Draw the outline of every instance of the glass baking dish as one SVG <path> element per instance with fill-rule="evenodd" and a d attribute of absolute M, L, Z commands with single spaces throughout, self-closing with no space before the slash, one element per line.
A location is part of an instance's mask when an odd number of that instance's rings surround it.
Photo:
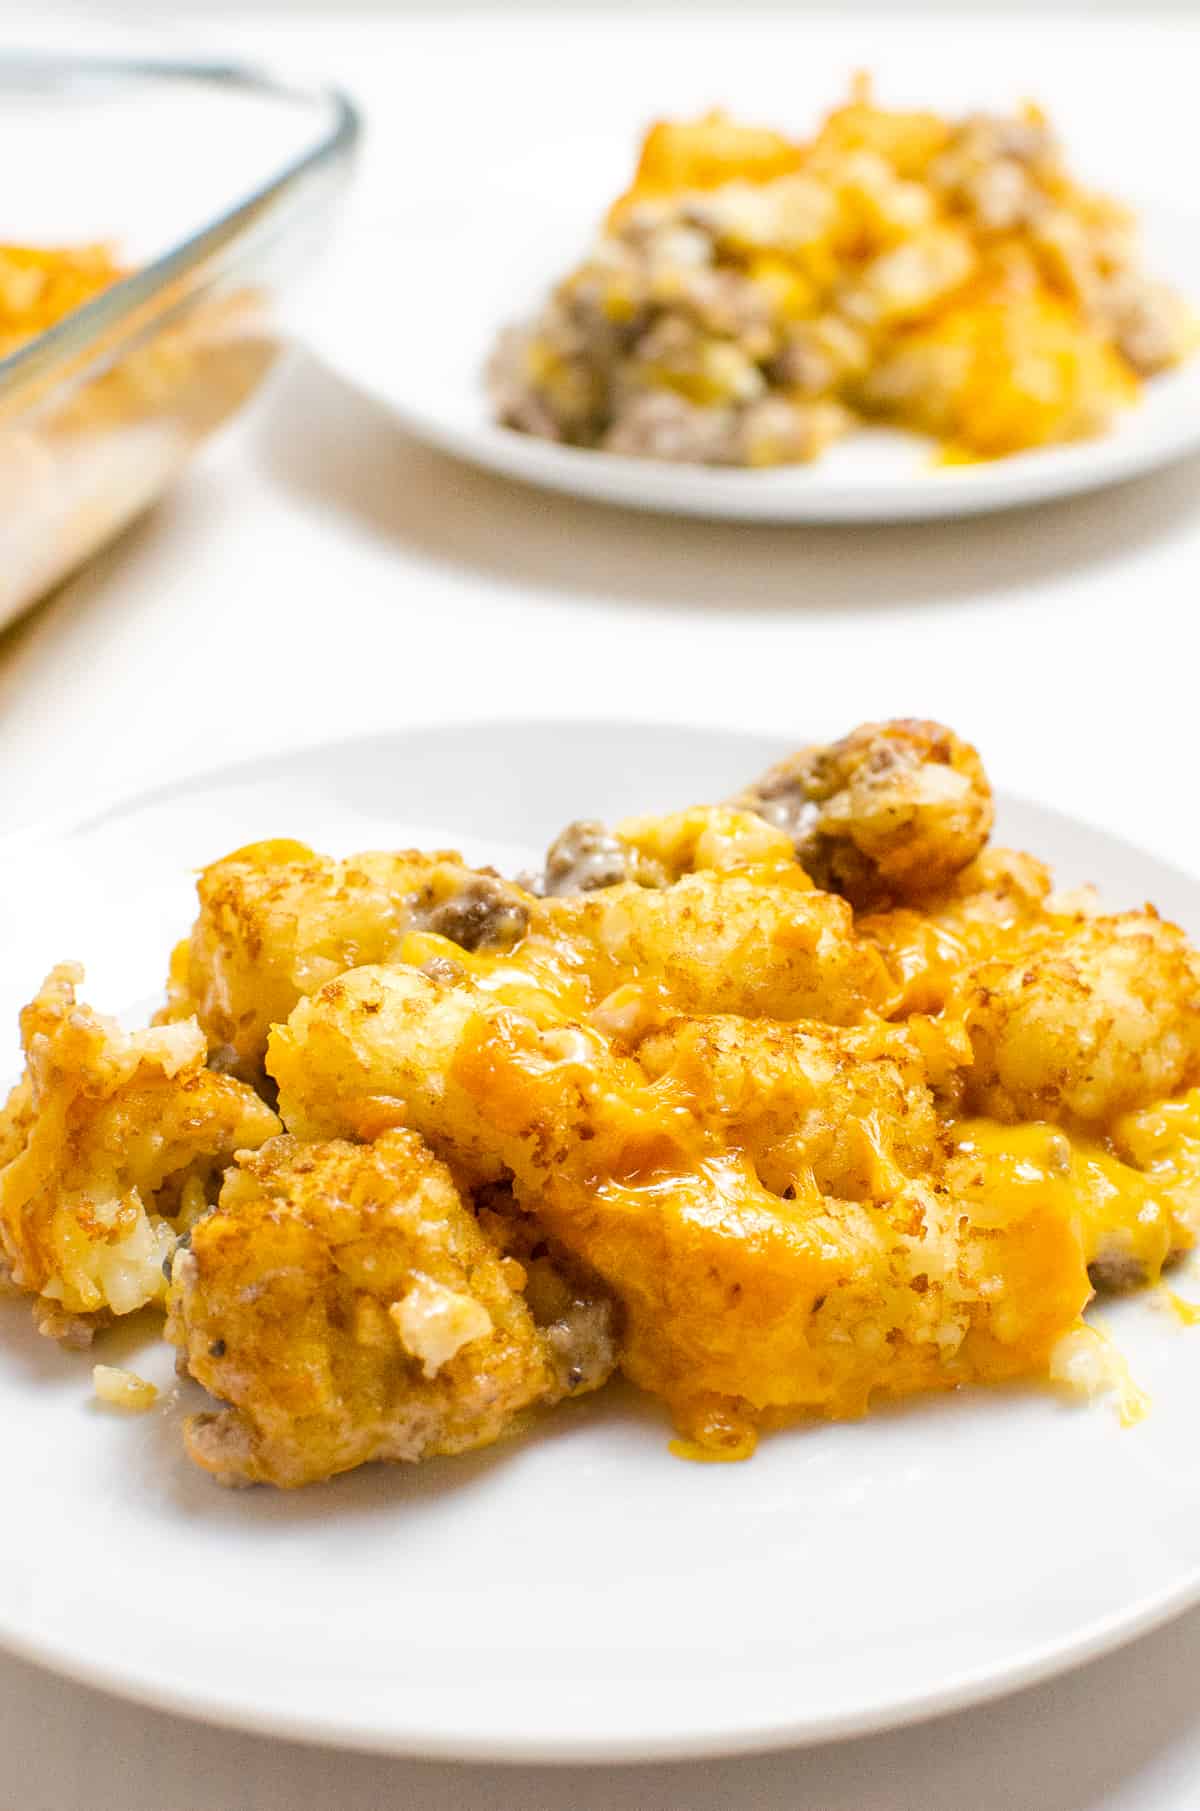
<path fill-rule="evenodd" d="M 361 124 L 352 102 L 334 90 L 298 90 L 261 72 L 225 65 L 0 54 L 0 161 L 10 174 L 0 218 L 0 237 L 8 246 L 110 244 L 129 274 L 0 361 L 0 626 L 56 584 L 162 494 L 198 444 L 233 413 L 261 382 L 280 348 L 293 281 L 326 240 L 337 196 L 349 173 Z"/>

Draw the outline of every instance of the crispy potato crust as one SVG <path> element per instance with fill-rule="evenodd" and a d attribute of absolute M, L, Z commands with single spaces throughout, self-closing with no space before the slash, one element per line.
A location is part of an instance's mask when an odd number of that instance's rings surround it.
<path fill-rule="evenodd" d="M 295 1002 L 350 966 L 395 959 L 406 934 L 419 929 L 430 930 L 468 949 L 509 947 L 525 931 L 526 900 L 520 889 L 492 874 L 468 869 L 454 852 L 369 852 L 346 862 L 334 861 L 294 841 L 274 840 L 250 845 L 203 869 L 198 881 L 200 911 L 189 940 L 177 948 L 170 968 L 168 1017 L 196 1015 L 206 1034 L 210 1049 L 225 1068 L 252 1081 L 259 1080 L 269 1026 L 286 1018 Z"/>
<path fill-rule="evenodd" d="M 904 719 L 882 724 L 866 724 L 832 745 L 804 749 L 772 768 L 735 802 L 789 832 L 798 858 L 818 886 L 845 895 L 858 910 L 881 902 L 928 898 L 943 888 L 978 855 L 989 835 L 994 814 L 990 787 L 977 752 L 944 726 L 924 720 Z"/>
<path fill-rule="evenodd" d="M 278 1118 L 244 1083 L 204 1068 L 204 1038 L 193 1020 L 128 1034 L 75 1000 L 82 969 L 66 963 L 55 969 L 20 1019 L 27 1066 L 0 1119 L 0 1241 L 13 1281 L 34 1296 L 41 1328 L 72 1343 L 85 1343 L 96 1320 L 132 1311 L 165 1295 L 162 1265 L 174 1250 L 181 1215 L 204 1195 L 237 1150 L 261 1144 L 280 1130 Z"/>
<path fill-rule="evenodd" d="M 228 1175 L 216 1210 L 195 1227 L 189 1250 L 175 1257 L 167 1334 L 183 1351 L 189 1371 L 227 1406 L 187 1424 L 190 1456 L 225 1483 L 267 1482 L 290 1488 L 375 1460 L 412 1461 L 489 1445 L 514 1427 L 520 1412 L 552 1394 L 554 1380 L 533 1316 L 446 1170 L 413 1131 L 395 1130 L 368 1146 L 278 1138 L 242 1160 Z"/>

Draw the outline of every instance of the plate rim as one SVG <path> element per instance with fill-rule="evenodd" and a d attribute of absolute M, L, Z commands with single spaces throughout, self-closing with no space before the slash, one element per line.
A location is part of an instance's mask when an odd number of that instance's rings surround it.
<path fill-rule="evenodd" d="M 115 1698 L 206 1725 L 318 1747 L 408 1759 L 510 1765 L 618 1765 L 712 1759 L 805 1749 L 904 1729 L 997 1701 L 1085 1667 L 1155 1631 L 1200 1604 L 1200 1560 L 1184 1584 L 1162 1592 L 1133 1615 L 1112 1614 L 1089 1625 L 1087 1635 L 1050 1643 L 1026 1660 L 1001 1669 L 976 1669 L 951 1685 L 916 1693 L 883 1707 L 825 1717 L 819 1725 L 771 1721 L 697 1735 L 694 1730 L 645 1738 L 611 1740 L 576 1736 L 498 1739 L 488 1735 L 433 1735 L 294 1716 L 285 1711 L 251 1708 L 210 1688 L 197 1692 L 152 1682 L 136 1671 L 79 1658 L 61 1643 L 14 1635 L 0 1622 L 0 1648 L 45 1672 Z"/>
<path fill-rule="evenodd" d="M 1200 450 L 1200 413 L 1179 415 L 1154 439 L 1121 433 L 1120 424 L 1106 435 L 928 473 L 928 483 L 911 487 L 874 480 L 806 492 L 770 482 L 786 474 L 795 483 L 811 466 L 756 472 L 636 458 L 597 450 L 564 446 L 486 421 L 474 428 L 439 418 L 424 408 L 364 383 L 356 370 L 321 345 L 318 356 L 361 394 L 393 416 L 401 430 L 446 456 L 533 488 L 607 507 L 710 522 L 782 526 L 893 525 L 906 522 L 946 522 L 1044 505 L 1109 489 L 1177 463 Z M 591 468 L 596 479 L 580 483 L 575 475 Z M 770 488 L 750 490 L 765 478 Z M 1171 382 L 1170 372 L 1151 382 Z M 965 488 L 954 496 L 950 484 Z"/>

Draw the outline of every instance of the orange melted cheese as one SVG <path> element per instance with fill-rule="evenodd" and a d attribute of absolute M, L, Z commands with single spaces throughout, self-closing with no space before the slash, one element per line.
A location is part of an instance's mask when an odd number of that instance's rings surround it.
<path fill-rule="evenodd" d="M 1180 1325 L 1187 1327 L 1200 1325 L 1200 1305 L 1182 1298 L 1174 1290 L 1164 1289 L 1161 1293 L 1161 1301 Z"/>
<path fill-rule="evenodd" d="M 453 1077 L 500 1136 L 517 1142 L 552 1138 L 556 1151 L 531 1181 L 515 1161 L 517 1195 L 535 1190 L 540 1221 L 619 1290 L 625 1312 L 624 1367 L 629 1378 L 668 1401 L 683 1439 L 680 1453 L 743 1458 L 753 1447 L 756 1428 L 805 1413 L 843 1419 L 864 1414 L 872 1400 L 1046 1372 L 1054 1342 L 1077 1321 L 1090 1291 L 1076 1218 L 1061 1201 L 1000 1195 L 965 1222 L 958 1202 L 929 1177 L 909 1176 L 869 1110 L 830 1132 L 838 1141 L 842 1201 L 805 1165 L 773 1175 L 767 1137 L 724 1099 L 703 1054 L 652 1079 L 630 1053 L 658 1011 L 671 1023 L 671 1002 L 633 976 L 597 1002 L 589 975 L 552 936 L 533 933 L 515 955 L 465 954 L 428 935 L 410 938 L 403 954 L 409 962 L 453 961 L 487 1003 L 454 1060 Z M 818 1079 L 806 1102 L 799 1072 L 796 1093 L 783 1101 L 784 1119 L 827 1110 Z M 565 1136 L 570 1116 L 583 1112 L 589 1129 L 582 1142 Z M 874 1050 L 869 1027 L 856 1034 L 864 1061 Z M 932 1022 L 921 1028 L 930 1051 L 944 1039 Z M 879 1056 L 895 1032 L 876 1020 Z M 833 1162 L 820 1138 L 810 1149 L 827 1166 Z"/>
<path fill-rule="evenodd" d="M 753 1449 L 757 1430 L 802 1415 L 858 1417 L 877 1399 L 1032 1376 L 1115 1389 L 1129 1419 L 1136 1396 L 1082 1325 L 1095 1264 L 1139 1282 L 1156 1281 L 1169 1259 L 1193 1245 L 1200 1187 L 1200 1090 L 1117 1120 L 1104 1138 L 1046 1123 L 1009 1125 L 976 1117 L 949 1123 L 923 1174 L 903 1166 L 869 1110 L 829 1125 L 839 1144 L 839 1187 L 803 1167 L 775 1175 L 767 1148 L 728 1111 L 703 1044 L 693 1067 L 680 1057 L 655 1079 L 636 1056 L 645 1034 L 683 1022 L 663 980 L 594 956 L 548 915 L 509 953 L 468 952 L 431 933 L 410 934 L 401 961 L 434 974 L 454 969 L 475 990 L 481 1009 L 453 1064 L 452 1077 L 510 1149 L 518 1203 L 524 1193 L 545 1226 L 619 1292 L 624 1312 L 623 1366 L 628 1377 L 668 1402 L 681 1437 L 673 1449 L 682 1457 L 743 1458 Z M 906 962 L 890 952 L 906 1003 L 910 1059 L 933 1085 L 971 1059 L 960 1022 L 939 1009 L 966 952 L 954 933 L 913 914 Z M 772 835 L 748 837 L 734 817 L 706 827 L 682 814 L 669 824 L 624 824 L 626 844 L 668 876 L 697 858 L 780 884 L 779 854 Z M 809 1100 L 799 1088 L 782 1102 L 785 1117 L 831 1110 L 817 1083 Z M 895 1031 L 878 1019 L 878 1050 L 861 1027 L 854 1063 L 878 1057 Z M 968 941 L 1002 941 L 1014 925 L 969 926 Z M 538 1137 L 552 1155 L 521 1171 Z M 749 1093 L 761 1096 L 768 1078 L 754 1071 Z"/>
<path fill-rule="evenodd" d="M 1168 1261 L 1193 1248 L 1200 1211 L 1200 1090 L 1192 1089 L 1181 1097 L 1119 1118 L 1106 1142 L 1043 1123 L 1010 1126 L 985 1119 L 964 1120 L 953 1127 L 952 1184 L 971 1204 L 975 1220 L 994 1212 L 1009 1213 L 1019 1202 L 1032 1211 L 1051 1211 L 1072 1216 L 1079 1225 L 1088 1263 L 1128 1261 L 1130 1282 L 1156 1282 Z"/>

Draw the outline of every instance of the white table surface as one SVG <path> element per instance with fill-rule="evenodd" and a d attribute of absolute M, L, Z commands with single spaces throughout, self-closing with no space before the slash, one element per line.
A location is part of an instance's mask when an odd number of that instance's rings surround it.
<path fill-rule="evenodd" d="M 1195 614 L 1200 580 L 1200 459 L 1094 498 L 974 522 L 867 530 L 738 528 L 643 518 L 530 492 L 452 464 L 399 437 L 383 413 L 302 352 L 241 424 L 207 454 L 173 498 L 0 643 L 0 829 L 241 755 L 410 722 L 570 712 L 764 726 L 784 734 L 834 731 L 870 715 L 943 715 L 978 741 L 999 784 L 1095 819 L 1192 867 L 1200 864 L 1200 814 L 1192 806 L 1197 699 Z M 548 1772 L 381 1761 L 222 1733 L 128 1707 L 0 1657 L 0 1806 L 11 1811 L 357 1811 L 394 1804 L 434 1811 L 599 1811 L 1193 1811 L 1200 1802 L 1200 1615 L 1191 1616 L 1102 1663 L 1006 1702 L 910 1731 L 801 1754 L 686 1766 Z M 373 126 L 353 215 L 383 220 L 406 182 L 487 167 L 487 144 L 536 120 L 548 146 L 578 123 L 763 92 L 827 96 L 842 71 L 864 61 L 916 96 L 929 69 L 967 68 L 976 93 L 1048 96 L 1098 177 L 1187 206 L 1200 146 L 1200 117 L 1191 96 L 1200 47 L 1196 22 L 1038 20 L 994 22 L 900 21 L 689 18 L 685 26 L 559 15 L 482 19 L 190 18 L 159 9 L 138 43 L 258 54 L 344 80 L 368 104 Z M 89 8 L 87 25 L 59 23 L 58 41 L 131 42 L 128 12 L 106 29 Z"/>

